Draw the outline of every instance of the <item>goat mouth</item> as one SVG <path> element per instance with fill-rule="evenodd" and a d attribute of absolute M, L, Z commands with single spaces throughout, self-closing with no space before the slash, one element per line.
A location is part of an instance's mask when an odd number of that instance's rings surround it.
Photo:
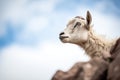
<path fill-rule="evenodd" d="M 59 36 L 59 39 L 62 40 L 66 38 L 70 38 L 67 36 Z"/>

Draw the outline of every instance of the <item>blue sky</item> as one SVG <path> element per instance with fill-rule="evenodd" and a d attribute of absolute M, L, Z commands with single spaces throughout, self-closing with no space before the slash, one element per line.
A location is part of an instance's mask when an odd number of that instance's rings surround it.
<path fill-rule="evenodd" d="M 119 28 L 120 22 L 120 4 L 119 0 L 65 0 L 0 0 L 0 80 L 50 80 L 50 79 L 55 72 L 56 70 L 60 69 L 64 70 L 68 70 L 75 62 L 80 61 L 86 61 L 90 59 L 84 54 L 84 51 L 77 46 L 70 44 L 65 44 L 61 43 L 58 37 L 59 33 L 64 29 L 68 21 L 72 18 L 78 15 L 85 17 L 86 15 L 86 11 L 88 10 L 91 12 L 93 20 L 92 24 L 95 26 L 93 27 L 97 33 L 103 34 L 111 38 L 119 37 L 120 33 L 119 34 L 120 26 Z"/>
<path fill-rule="evenodd" d="M 87 0 L 84 1 L 80 0 L 74 0 L 76 1 L 70 0 L 65 0 L 47 1 L 37 0 L 31 1 L 33 0 L 27 0 L 17 1 L 13 2 L 12 0 L 7 2 L 7 0 L 3 1 L 1 1 L 2 7 L 1 11 L 1 15 L 0 16 L 2 17 L 1 22 L 2 23 L 1 27 L 3 27 L 4 25 L 5 34 L 1 36 L 0 37 L 0 47 L 3 47 L 10 44 L 15 42 L 29 45 L 30 44 L 35 44 L 38 39 L 40 38 L 41 42 L 42 41 L 46 40 L 46 38 L 51 39 L 49 38 L 53 38 L 58 35 L 52 34 L 47 34 L 50 33 L 55 33 L 57 32 L 55 28 L 56 28 L 57 19 L 59 20 L 61 19 L 60 16 L 63 17 L 63 16 L 68 14 L 69 15 L 65 17 L 68 18 L 69 16 L 74 17 L 72 16 L 80 15 L 75 11 L 81 6 L 85 6 L 86 9 L 92 9 L 93 11 L 97 9 L 95 7 L 97 3 L 101 8 L 103 6 L 98 2 L 104 3 L 102 4 L 106 7 L 99 11 L 104 14 L 115 15 L 113 16 L 119 17 L 120 12 L 119 9 L 119 5 L 118 0 L 109 0 L 109 2 L 106 0 L 107 1 L 100 0 L 102 1 L 95 0 L 91 1 Z M 39 32 L 39 29 L 35 32 L 36 31 L 32 32 L 32 30 L 29 31 L 27 30 L 23 32 L 24 30 L 29 28 L 29 27 L 26 28 L 26 24 L 27 26 L 31 25 L 32 28 L 29 29 L 35 28 L 33 27 L 37 25 L 37 28 L 39 25 L 43 26 L 41 30 Z M 23 33 L 25 33 L 26 34 L 26 32 L 27 31 L 28 31 L 27 35 L 25 36 L 28 38 L 24 39 L 17 39 L 19 38 L 15 36 L 18 36 Z M 41 15 L 44 20 L 46 20 L 42 23 L 36 22 L 30 24 L 28 20 L 39 21 L 40 18 L 41 19 Z M 50 9 L 45 6 L 45 5 L 49 4 L 49 3 L 51 4 L 47 6 L 52 8 Z M 62 24 L 62 21 L 59 23 Z M 17 6 L 14 8 L 12 7 Z M 20 5 L 17 5 L 18 3 Z M 42 8 L 40 9 L 39 7 L 40 7 Z M 18 10 L 20 9 L 21 11 Z M 43 23 L 46 22 L 48 23 Z M 58 24 L 57 26 L 59 27 Z M 65 25 L 60 25 L 63 26 Z M 17 4 L 15 4 L 16 2 Z M 40 6 L 38 5 L 42 5 Z M 9 13 L 10 11 L 10 15 Z M 81 11 L 80 13 L 82 13 Z M 37 32 L 38 30 L 38 34 Z M 4 4 L 6 5 L 3 5 Z M 18 11 L 15 11 L 16 10 Z M 57 15 L 58 14 L 60 15 Z M 36 19 L 37 18 L 39 19 Z M 17 21 L 14 21 L 15 20 Z M 45 36 L 42 36 L 43 35 Z M 46 36 L 48 37 L 45 37 Z"/>

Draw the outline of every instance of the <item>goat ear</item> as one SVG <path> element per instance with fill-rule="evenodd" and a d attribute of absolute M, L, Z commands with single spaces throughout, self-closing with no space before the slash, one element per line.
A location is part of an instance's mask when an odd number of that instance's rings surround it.
<path fill-rule="evenodd" d="M 89 11 L 87 11 L 86 18 L 86 23 L 87 25 L 86 27 L 89 31 L 90 27 L 92 21 L 92 17 Z"/>

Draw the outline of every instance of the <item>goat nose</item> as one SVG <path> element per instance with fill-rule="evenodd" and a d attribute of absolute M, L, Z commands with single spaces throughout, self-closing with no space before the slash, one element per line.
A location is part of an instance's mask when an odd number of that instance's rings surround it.
<path fill-rule="evenodd" d="M 63 35 L 65 33 L 63 32 L 62 32 L 58 35 Z"/>

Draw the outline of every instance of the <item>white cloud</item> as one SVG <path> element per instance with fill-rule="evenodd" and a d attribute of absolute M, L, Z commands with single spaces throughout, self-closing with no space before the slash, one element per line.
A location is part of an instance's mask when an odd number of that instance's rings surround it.
<path fill-rule="evenodd" d="M 54 8 L 56 4 L 59 0 L 43 0 L 41 1 L 34 1 L 28 6 L 30 11 L 34 12 L 35 11 L 39 12 L 40 10 L 40 12 L 49 13 L 52 11 L 53 11 Z"/>
<path fill-rule="evenodd" d="M 120 37 L 119 36 L 120 34 L 118 32 L 120 31 L 116 30 L 119 28 L 120 22 L 119 24 L 120 19 L 119 19 L 116 17 L 112 16 L 108 14 L 103 14 L 95 13 L 94 11 L 93 22 L 96 33 L 97 31 L 99 34 L 103 34 L 110 38 Z"/>
<path fill-rule="evenodd" d="M 7 21 L 11 21 L 9 22 L 14 26 L 10 26 L 14 28 L 15 27 L 20 27 L 22 26 L 23 32 L 21 33 L 27 32 L 29 34 L 31 33 L 36 34 L 38 33 L 44 28 L 48 25 L 49 21 L 49 16 L 45 16 L 50 14 L 51 14 L 51 13 L 55 7 L 55 6 L 58 1 L 54 0 L 45 0 L 47 1 L 42 0 L 38 1 L 39 0 L 34 1 L 24 0 L 11 0 L 5 3 L 6 6 L 3 7 L 3 13 L 4 14 L 0 15 L 1 17 L 1 21 L 5 23 L 6 24 L 5 22 Z M 30 35 L 25 35 L 28 36 Z M 19 26 L 20 24 L 21 26 Z M 3 26 L 4 28 L 4 25 Z"/>
<path fill-rule="evenodd" d="M 26 18 L 26 15 L 29 15 L 27 14 L 28 12 L 26 11 L 26 9 L 25 9 L 25 2 L 26 2 L 26 0 L 17 0 L 17 1 L 16 0 L 10 0 L 10 1 L 8 1 L 8 2 L 4 3 L 4 5 L 7 5 L 3 7 L 3 16 L 2 17 L 4 17 L 2 18 L 3 20 L 11 20 L 13 24 L 15 24 L 22 20 L 21 19 L 23 19 L 24 20 Z M 24 18 L 24 19 L 23 19 Z"/>
<path fill-rule="evenodd" d="M 64 70 L 68 70 L 72 65 L 76 63 L 76 61 L 87 61 L 88 59 L 84 53 L 83 55 L 83 51 L 80 51 L 80 50 L 77 46 L 73 45 L 56 43 L 52 42 L 46 42 L 41 45 L 41 44 L 36 47 L 28 47 L 22 46 L 15 44 L 14 44 L 10 46 L 5 48 L 2 52 L 0 58 L 1 61 L 0 66 L 0 80 L 14 80 L 18 79 L 25 80 L 50 80 L 50 79 L 55 72 L 56 70 L 60 69 Z"/>
<path fill-rule="evenodd" d="M 41 16 L 32 18 L 27 22 L 26 23 L 25 27 L 26 25 L 25 30 L 26 32 L 30 31 L 28 32 L 34 32 L 35 33 L 40 32 L 43 28 L 48 26 L 48 19 L 44 17 L 39 17 Z"/>

